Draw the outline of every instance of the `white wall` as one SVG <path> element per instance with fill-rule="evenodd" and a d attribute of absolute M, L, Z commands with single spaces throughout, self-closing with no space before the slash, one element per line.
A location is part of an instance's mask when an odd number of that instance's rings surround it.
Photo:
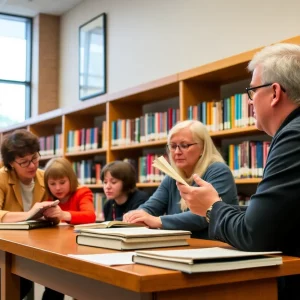
<path fill-rule="evenodd" d="M 300 1 L 294 0 L 255 0 L 249 1 L 235 0 L 91 0 L 85 0 L 62 17 L 61 28 L 61 37 L 60 86 L 59 99 L 60 107 L 70 106 L 78 103 L 78 30 L 79 26 L 103 12 L 107 13 L 108 53 L 107 59 L 108 93 L 112 93 L 189 69 L 261 46 L 298 35 L 300 22 L 299 16 L 300 6 Z"/>

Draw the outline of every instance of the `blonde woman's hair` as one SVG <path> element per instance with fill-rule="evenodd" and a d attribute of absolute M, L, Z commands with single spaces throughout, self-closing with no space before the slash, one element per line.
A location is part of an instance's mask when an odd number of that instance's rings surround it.
<path fill-rule="evenodd" d="M 45 169 L 44 178 L 44 182 L 45 188 L 48 194 L 53 198 L 54 198 L 48 186 L 48 180 L 51 179 L 60 179 L 66 177 L 69 179 L 70 183 L 70 194 L 74 193 L 77 189 L 79 185 L 77 176 L 76 175 L 74 171 L 70 162 L 65 158 L 53 158 L 46 164 Z"/>
<path fill-rule="evenodd" d="M 187 120 L 185 121 L 179 122 L 169 131 L 168 138 L 168 145 L 171 140 L 173 135 L 176 134 L 182 130 L 188 128 L 192 132 L 193 142 L 198 143 L 202 146 L 203 152 L 195 166 L 192 174 L 198 174 L 201 178 L 209 166 L 210 165 L 215 162 L 224 162 L 224 160 L 219 152 L 215 146 L 210 136 L 208 131 L 204 125 L 200 121 L 194 120 Z M 188 184 L 192 184 L 193 180 L 192 176 L 187 178 L 184 172 L 179 168 L 175 164 L 170 153 L 169 154 L 169 159 L 172 166 Z M 180 201 L 180 206 L 182 211 L 188 209 L 186 203 L 182 198 Z"/>
<path fill-rule="evenodd" d="M 280 84 L 285 90 L 290 100 L 296 104 L 300 105 L 300 47 L 299 45 L 284 43 L 279 43 L 264 48 L 260 51 L 256 53 L 251 61 L 249 62 L 248 69 L 252 73 L 257 66 L 260 66 L 262 68 L 261 79 L 262 80 L 261 84 L 266 84 L 275 82 Z"/>

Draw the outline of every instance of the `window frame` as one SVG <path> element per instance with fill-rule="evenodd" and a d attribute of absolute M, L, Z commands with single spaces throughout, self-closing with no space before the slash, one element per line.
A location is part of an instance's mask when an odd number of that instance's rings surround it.
<path fill-rule="evenodd" d="M 0 18 L 4 17 L 4 19 L 19 21 L 24 21 L 25 25 L 25 37 L 27 42 L 26 53 L 26 70 L 25 81 L 11 80 L 0 78 L 0 83 L 9 84 L 23 85 L 25 88 L 25 120 L 31 117 L 31 113 L 32 87 L 32 41 L 33 21 L 34 20 L 30 17 L 28 17 L 10 14 L 0 12 Z"/>

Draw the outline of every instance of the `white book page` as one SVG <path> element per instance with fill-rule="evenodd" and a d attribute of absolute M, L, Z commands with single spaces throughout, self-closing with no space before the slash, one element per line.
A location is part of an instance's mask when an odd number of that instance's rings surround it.
<path fill-rule="evenodd" d="M 86 261 L 93 263 L 111 266 L 113 265 L 117 265 L 134 264 L 133 260 L 132 262 L 132 256 L 136 253 L 134 252 L 115 252 L 117 253 L 96 254 L 82 255 L 78 255 L 68 254 L 69 257 Z"/>
<path fill-rule="evenodd" d="M 163 172 L 168 175 L 175 180 L 183 184 L 188 186 L 188 185 L 185 181 L 172 167 L 163 156 L 161 156 L 154 160 L 152 165 L 157 168 Z"/>

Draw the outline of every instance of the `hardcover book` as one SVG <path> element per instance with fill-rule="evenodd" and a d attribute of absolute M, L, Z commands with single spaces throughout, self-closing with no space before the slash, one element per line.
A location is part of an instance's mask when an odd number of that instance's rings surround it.
<path fill-rule="evenodd" d="M 144 227 L 132 227 L 130 228 L 120 228 L 98 229 L 82 229 L 76 239 L 77 244 L 82 245 L 105 248 L 120 250 L 141 249 L 163 247 L 183 246 L 188 245 L 187 241 L 190 237 L 191 233 L 190 231 L 176 230 L 167 230 L 151 229 Z"/>
<path fill-rule="evenodd" d="M 269 256 L 272 254 L 278 254 L 282 253 L 277 251 L 269 252 L 248 252 L 230 249 L 216 247 L 211 248 L 192 249 L 180 250 L 150 251 L 137 251 L 132 260 L 137 263 L 169 269 L 181 271 L 187 273 L 210 272 L 251 268 L 270 266 L 274 266 L 282 264 L 282 256 Z"/>
<path fill-rule="evenodd" d="M 28 230 L 40 228 L 51 227 L 57 225 L 51 221 L 45 220 L 30 220 L 28 221 L 19 222 L 11 223 L 0 223 L 0 230 Z"/>

